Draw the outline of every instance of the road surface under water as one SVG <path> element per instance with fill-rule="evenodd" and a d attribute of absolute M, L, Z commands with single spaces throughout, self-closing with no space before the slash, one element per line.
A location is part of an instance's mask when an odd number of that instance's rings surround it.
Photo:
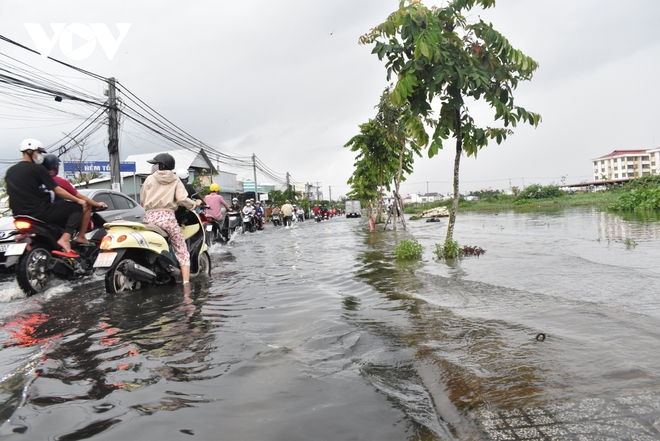
<path fill-rule="evenodd" d="M 435 243 L 443 243 L 447 223 L 408 222 L 408 230 L 370 232 L 365 219 L 334 218 L 321 223 L 305 222 L 287 230 L 268 225 L 266 231 L 239 236 L 228 246 L 212 247 L 212 278 L 195 280 L 188 296 L 179 285 L 116 295 L 105 294 L 101 278 L 61 285 L 27 299 L 8 275 L 0 283 L 0 437 L 15 440 L 188 440 L 309 440 L 660 439 L 660 236 L 658 220 L 631 220 L 585 208 L 544 212 L 459 215 L 455 237 L 462 245 L 482 246 L 486 254 L 452 263 L 434 260 Z M 426 247 L 422 262 L 397 262 L 392 251 L 399 240 L 415 237 Z"/>

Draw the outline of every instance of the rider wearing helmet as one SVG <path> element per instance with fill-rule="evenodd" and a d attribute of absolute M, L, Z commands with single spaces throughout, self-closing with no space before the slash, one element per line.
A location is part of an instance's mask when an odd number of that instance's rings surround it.
<path fill-rule="evenodd" d="M 244 208 L 242 210 L 243 215 L 252 214 L 254 210 L 251 199 L 247 199 L 249 200 L 246 200 L 246 204 Z"/>
<path fill-rule="evenodd" d="M 257 225 L 258 229 L 262 229 L 264 228 L 263 224 L 264 214 L 263 208 L 261 206 L 259 201 L 256 201 L 254 205 L 255 209 L 254 211 L 255 213 L 255 218 Z"/>
<path fill-rule="evenodd" d="M 189 198 L 184 185 L 173 172 L 175 161 L 169 153 L 161 153 L 146 162 L 153 164 L 152 173 L 145 181 L 141 189 L 140 198 L 146 212 L 144 221 L 158 226 L 167 231 L 171 239 L 172 246 L 180 266 L 183 283 L 188 285 L 190 276 L 190 256 L 182 233 L 175 216 L 174 212 L 179 205 L 192 209 L 201 204 L 201 199 L 196 202 Z"/>
<path fill-rule="evenodd" d="M 81 223 L 88 225 L 91 217 L 92 208 L 96 208 L 99 209 L 107 207 L 105 203 L 95 201 L 79 192 L 73 187 L 69 181 L 59 176 L 58 177 L 60 160 L 55 154 L 46 154 L 44 156 L 42 164 L 50 174 L 52 178 L 59 186 L 72 195 L 83 200 L 87 203 L 87 208 L 83 213 Z M 55 200 L 62 200 L 62 198 L 56 195 Z"/>
<path fill-rule="evenodd" d="M 202 199 L 197 193 L 193 186 L 189 182 L 189 174 L 188 170 L 184 169 L 178 169 L 175 173 L 177 177 L 181 180 L 185 187 L 188 194 L 188 197 L 194 200 L 200 200 Z"/>
<path fill-rule="evenodd" d="M 219 193 L 219 185 L 216 183 L 212 183 L 209 188 L 210 192 L 204 199 L 205 204 L 209 207 L 205 211 L 206 216 L 214 218 L 220 221 L 222 218 L 222 206 L 224 206 L 227 211 L 231 211 L 232 209 L 226 202 L 223 197 Z"/>
<path fill-rule="evenodd" d="M 69 253 L 69 257 L 78 257 L 77 253 L 72 252 L 70 242 L 77 229 L 81 229 L 75 243 L 89 243 L 84 236 L 88 225 L 81 222 L 83 212 L 87 207 L 86 201 L 69 193 L 56 183 L 45 168 L 40 165 L 43 161 L 43 155 L 46 151 L 41 142 L 34 139 L 26 139 L 19 145 L 23 156 L 22 160 L 8 169 L 5 177 L 7 193 L 9 197 L 9 205 L 14 215 L 26 215 L 34 217 L 45 222 L 57 224 L 64 228 L 64 232 L 57 243 L 65 253 Z M 49 194 L 42 189 L 53 191 L 57 196 L 77 203 L 73 204 L 66 201 L 59 201 L 51 203 Z"/>

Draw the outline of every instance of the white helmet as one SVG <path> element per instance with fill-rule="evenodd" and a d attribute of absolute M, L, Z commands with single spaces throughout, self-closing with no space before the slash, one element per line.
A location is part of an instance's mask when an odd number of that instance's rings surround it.
<path fill-rule="evenodd" d="M 189 178 L 189 174 L 188 170 L 184 169 L 177 169 L 175 173 L 178 178 L 184 180 L 182 179 L 187 179 Z"/>
<path fill-rule="evenodd" d="M 20 145 L 20 152 L 24 152 L 28 150 L 34 150 L 42 152 L 46 152 L 46 150 L 41 142 L 35 139 L 31 139 L 29 138 L 24 140 L 23 140 Z"/>

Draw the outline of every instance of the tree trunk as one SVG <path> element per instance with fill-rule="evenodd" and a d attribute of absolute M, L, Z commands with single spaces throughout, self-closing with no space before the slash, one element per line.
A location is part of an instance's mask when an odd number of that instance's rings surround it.
<path fill-rule="evenodd" d="M 449 221 L 447 230 L 446 241 L 452 241 L 454 228 L 460 196 L 459 191 L 459 176 L 460 160 L 462 152 L 462 136 L 460 114 L 460 110 L 455 110 L 456 124 L 456 154 L 454 164 L 454 171 L 453 186 L 454 194 L 452 208 L 450 212 Z"/>
<path fill-rule="evenodd" d="M 404 142 L 400 153 L 398 174 L 395 180 L 395 200 L 392 206 L 393 231 L 396 231 L 396 226 L 398 218 L 398 198 L 401 179 L 402 174 L 403 160 L 406 148 Z M 400 214 L 403 216 L 403 213 Z"/>
<path fill-rule="evenodd" d="M 378 223 L 382 223 L 384 220 L 382 216 L 382 205 L 383 201 L 382 201 L 383 179 L 383 171 L 381 168 L 380 173 L 379 180 L 379 184 L 377 200 L 377 204 L 376 208 L 377 212 L 375 218 L 375 222 Z"/>

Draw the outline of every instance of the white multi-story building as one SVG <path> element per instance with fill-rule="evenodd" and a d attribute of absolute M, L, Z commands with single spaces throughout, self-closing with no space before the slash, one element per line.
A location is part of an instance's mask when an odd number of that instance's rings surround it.
<path fill-rule="evenodd" d="M 594 167 L 594 181 L 630 180 L 651 174 L 659 174 L 660 148 L 648 150 L 616 150 L 609 154 L 592 160 Z"/>

